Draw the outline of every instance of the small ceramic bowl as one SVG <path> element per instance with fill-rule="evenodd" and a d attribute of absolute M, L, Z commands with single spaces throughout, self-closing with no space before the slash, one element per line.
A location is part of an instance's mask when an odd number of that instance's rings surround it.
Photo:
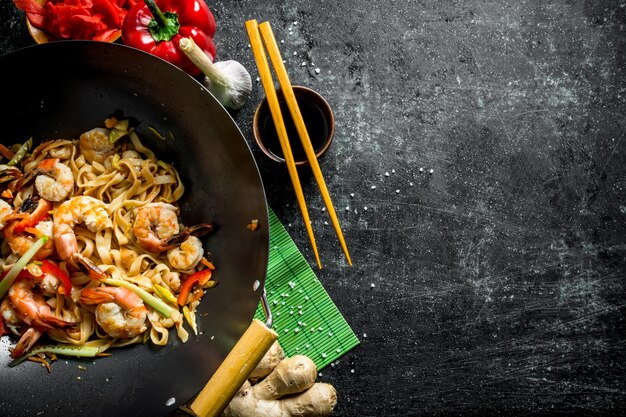
<path fill-rule="evenodd" d="M 331 144 L 334 135 L 335 123 L 333 111 L 327 101 L 319 94 L 310 88 L 293 85 L 293 89 L 308 133 L 316 155 L 319 158 L 327 151 Z M 284 158 L 267 100 L 265 97 L 255 111 L 253 119 L 253 135 L 259 147 L 266 156 L 279 163 L 286 163 Z M 277 95 L 296 166 L 303 166 L 309 164 L 298 134 L 283 96 L 279 88 Z"/>

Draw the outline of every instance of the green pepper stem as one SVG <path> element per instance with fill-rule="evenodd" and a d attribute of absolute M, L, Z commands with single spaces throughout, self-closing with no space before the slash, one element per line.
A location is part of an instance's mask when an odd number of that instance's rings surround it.
<path fill-rule="evenodd" d="M 154 0 L 143 0 L 154 18 L 149 22 L 147 26 L 153 38 L 156 42 L 163 41 L 170 41 L 174 35 L 178 33 L 180 26 L 177 14 L 170 12 L 162 12 Z"/>
<path fill-rule="evenodd" d="M 158 22 L 159 26 L 163 26 L 167 25 L 167 19 L 154 0 L 144 0 L 151 13 L 152 14 L 154 19 Z"/>

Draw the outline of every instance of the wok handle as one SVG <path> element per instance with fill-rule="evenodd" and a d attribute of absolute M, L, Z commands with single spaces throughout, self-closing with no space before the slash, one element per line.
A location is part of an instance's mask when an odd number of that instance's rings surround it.
<path fill-rule="evenodd" d="M 278 337 L 277 333 L 255 318 L 248 328 L 207 383 L 194 400 L 190 406 L 191 410 L 201 417 L 217 417 L 226 407 L 271 346 Z"/>

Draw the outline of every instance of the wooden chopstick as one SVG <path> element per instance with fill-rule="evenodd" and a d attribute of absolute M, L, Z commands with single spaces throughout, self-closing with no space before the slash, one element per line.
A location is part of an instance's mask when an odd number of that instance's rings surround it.
<path fill-rule="evenodd" d="M 270 110 L 274 123 L 290 177 L 309 238 L 318 266 L 321 270 L 322 267 L 312 228 L 310 219 L 304 196 L 297 171 L 293 154 L 291 150 L 285 125 L 267 59 L 258 28 L 258 24 L 256 20 L 249 20 L 245 22 L 252 49 L 255 58 Z"/>
<path fill-rule="evenodd" d="M 352 266 L 352 262 L 345 241 L 335 210 L 312 145 L 296 99 L 281 55 L 270 24 L 269 22 L 263 22 L 258 26 L 279 82 L 280 86 L 294 122 L 309 163 L 327 209 L 333 226 L 339 240 L 345 256 L 349 265 Z"/>

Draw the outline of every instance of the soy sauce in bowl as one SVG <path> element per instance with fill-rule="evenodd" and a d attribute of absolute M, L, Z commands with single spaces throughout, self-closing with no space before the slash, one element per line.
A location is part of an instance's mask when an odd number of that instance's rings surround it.
<path fill-rule="evenodd" d="M 300 86 L 293 86 L 294 93 L 315 153 L 318 158 L 325 153 L 332 141 L 334 133 L 334 116 L 332 110 L 324 98 L 314 91 L 308 88 Z M 284 163 L 285 161 L 271 113 L 266 99 L 264 99 L 257 108 L 253 122 L 253 131 L 255 139 L 260 148 L 268 157 L 277 162 Z M 278 90 L 277 94 L 289 141 L 296 165 L 301 166 L 309 164 L 288 107 L 280 90 Z"/>

